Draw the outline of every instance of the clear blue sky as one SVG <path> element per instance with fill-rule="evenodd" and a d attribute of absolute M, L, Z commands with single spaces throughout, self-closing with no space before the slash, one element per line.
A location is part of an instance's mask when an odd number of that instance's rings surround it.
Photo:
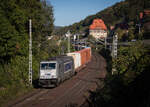
<path fill-rule="evenodd" d="M 55 23 L 56 26 L 63 26 L 70 25 L 76 22 L 78 22 L 83 19 L 90 15 L 96 14 L 98 12 L 116 3 L 117 2 L 123 1 L 121 0 L 47 0 L 47 2 L 50 2 L 54 9 L 54 13 Z"/>

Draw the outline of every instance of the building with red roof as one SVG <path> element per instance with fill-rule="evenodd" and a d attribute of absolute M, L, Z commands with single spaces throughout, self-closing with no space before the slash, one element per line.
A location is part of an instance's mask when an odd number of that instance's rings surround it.
<path fill-rule="evenodd" d="M 89 30 L 90 36 L 91 34 L 94 38 L 99 39 L 103 39 L 107 37 L 107 29 L 106 25 L 105 25 L 103 20 L 101 19 L 94 19 L 92 24 L 90 25 Z"/>
<path fill-rule="evenodd" d="M 140 13 L 140 17 L 142 25 L 146 31 L 150 31 L 150 19 L 149 21 L 150 17 L 150 9 L 145 9 L 144 11 Z"/>
<path fill-rule="evenodd" d="M 148 10 L 144 10 L 144 11 L 140 13 L 140 19 L 143 19 L 145 17 L 150 16 L 150 10 L 146 9 Z"/>

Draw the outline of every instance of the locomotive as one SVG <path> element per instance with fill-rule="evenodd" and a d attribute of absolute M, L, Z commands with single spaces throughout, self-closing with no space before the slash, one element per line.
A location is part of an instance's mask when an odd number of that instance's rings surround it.
<path fill-rule="evenodd" d="M 69 53 L 68 52 L 66 56 L 60 56 L 52 58 L 46 61 L 41 61 L 40 64 L 39 81 L 39 86 L 46 87 L 57 86 L 62 82 L 65 80 L 70 78 L 84 66 L 89 62 L 90 62 L 91 58 L 91 48 L 89 47 L 87 47 L 83 49 L 82 50 Z"/>

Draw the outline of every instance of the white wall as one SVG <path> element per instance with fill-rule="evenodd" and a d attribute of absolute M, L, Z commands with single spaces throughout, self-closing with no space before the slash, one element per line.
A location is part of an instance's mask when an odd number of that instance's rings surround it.
<path fill-rule="evenodd" d="M 90 36 L 91 34 L 94 38 L 99 39 L 107 37 L 107 31 L 103 30 L 90 30 Z"/>

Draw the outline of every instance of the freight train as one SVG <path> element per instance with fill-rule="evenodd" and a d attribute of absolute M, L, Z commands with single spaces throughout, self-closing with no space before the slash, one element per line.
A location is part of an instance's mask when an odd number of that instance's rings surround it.
<path fill-rule="evenodd" d="M 85 48 L 79 51 L 71 52 L 72 53 L 67 53 L 67 55 L 65 56 L 60 56 L 53 58 L 50 59 L 46 61 L 41 61 L 40 64 L 39 81 L 39 86 L 46 87 L 57 86 L 62 82 L 67 79 L 71 78 L 75 73 L 79 72 L 79 70 L 83 68 L 87 63 L 91 61 L 91 48 L 89 47 L 85 47 Z"/>

